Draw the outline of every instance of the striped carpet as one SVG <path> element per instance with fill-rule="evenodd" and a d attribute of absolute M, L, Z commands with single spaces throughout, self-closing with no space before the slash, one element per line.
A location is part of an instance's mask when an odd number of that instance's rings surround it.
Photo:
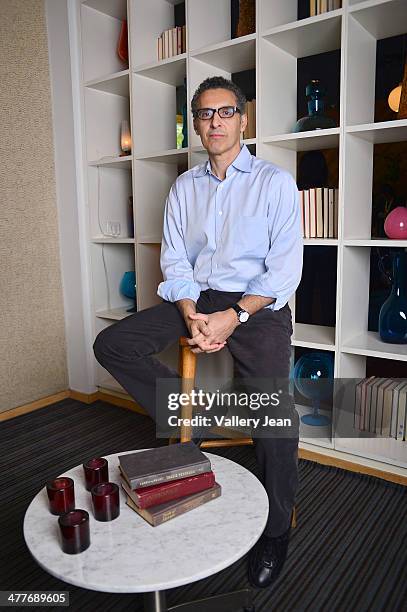
<path fill-rule="evenodd" d="M 288 557 L 282 574 L 274 585 L 268 589 L 255 591 L 256 612 L 350 611 L 355 612 L 402 612 L 407 610 L 407 488 L 374 478 L 300 460 L 300 487 L 297 498 L 298 526 L 292 532 Z M 26 548 L 22 533 L 22 522 L 25 510 L 31 499 L 48 479 L 80 463 L 86 457 L 142 448 L 164 443 L 155 441 L 153 422 L 148 418 L 99 401 L 89 406 L 68 398 L 51 406 L 0 424 L 1 503 L 1 548 L 6 562 L 1 574 L 1 590 L 70 590 L 70 610 L 87 611 L 142 611 L 142 596 L 99 593 L 67 585 L 49 575 L 35 564 Z M 168 592 L 168 606 L 219 593 L 226 592 L 247 586 L 245 558 L 219 574 L 184 587 L 179 587 Z M 252 447 L 234 447 L 222 450 L 210 450 L 241 464 L 256 474 L 255 456 Z"/>

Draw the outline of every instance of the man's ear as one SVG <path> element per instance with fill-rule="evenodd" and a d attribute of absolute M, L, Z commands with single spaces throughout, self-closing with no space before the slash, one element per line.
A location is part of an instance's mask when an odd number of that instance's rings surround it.
<path fill-rule="evenodd" d="M 241 124 L 240 131 L 243 133 L 246 128 L 247 124 L 247 115 L 248 114 L 244 113 L 242 114 L 241 115 Z"/>
<path fill-rule="evenodd" d="M 199 132 L 197 128 L 197 123 L 195 118 L 193 121 L 193 126 L 196 134 L 199 135 Z"/>

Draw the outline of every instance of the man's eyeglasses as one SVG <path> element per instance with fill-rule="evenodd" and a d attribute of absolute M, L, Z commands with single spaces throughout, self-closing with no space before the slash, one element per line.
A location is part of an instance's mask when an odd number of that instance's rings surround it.
<path fill-rule="evenodd" d="M 241 113 L 240 109 L 235 106 L 226 106 L 224 107 L 220 107 L 219 109 L 207 108 L 198 109 L 195 113 L 195 117 L 199 118 L 201 120 L 210 120 L 214 115 L 216 111 L 221 119 L 225 119 L 232 118 L 236 112 Z"/>

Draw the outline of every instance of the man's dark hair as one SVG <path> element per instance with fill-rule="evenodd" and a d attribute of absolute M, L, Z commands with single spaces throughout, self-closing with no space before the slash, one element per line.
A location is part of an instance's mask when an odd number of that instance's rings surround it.
<path fill-rule="evenodd" d="M 210 89 L 225 89 L 233 92 L 236 99 L 236 105 L 242 114 L 245 112 L 246 98 L 241 89 L 233 82 L 221 76 L 214 76 L 206 79 L 199 85 L 194 94 L 191 103 L 191 111 L 194 117 L 196 116 L 196 111 L 198 110 L 199 98 L 201 94 Z"/>

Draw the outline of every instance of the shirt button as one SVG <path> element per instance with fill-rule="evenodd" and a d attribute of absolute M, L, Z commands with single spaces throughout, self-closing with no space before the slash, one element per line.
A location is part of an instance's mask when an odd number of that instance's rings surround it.
<path fill-rule="evenodd" d="M 222 215 L 223 213 L 223 211 L 219 211 L 219 215 Z"/>

